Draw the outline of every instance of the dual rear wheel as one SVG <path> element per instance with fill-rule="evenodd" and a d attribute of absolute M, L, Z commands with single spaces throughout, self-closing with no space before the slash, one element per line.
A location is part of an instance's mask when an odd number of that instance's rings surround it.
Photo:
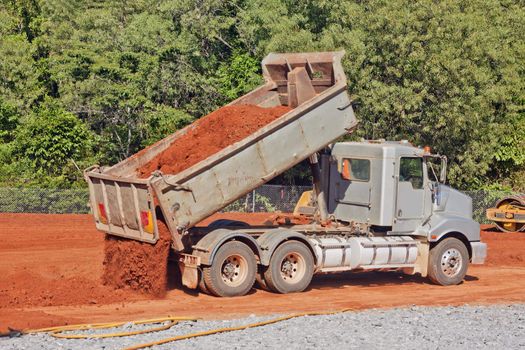
<path fill-rule="evenodd" d="M 251 289 L 255 281 L 255 276 L 257 265 L 255 257 L 252 250 L 244 243 L 236 241 L 230 241 L 221 246 L 218 251 L 211 266 L 205 267 L 202 272 L 201 289 L 214 295 L 226 297 L 246 295 Z"/>
<path fill-rule="evenodd" d="M 268 289 L 275 292 L 282 293 L 287 293 L 300 292 L 306 289 L 310 283 L 313 275 L 314 265 L 314 260 L 311 251 L 303 243 L 296 241 L 287 241 L 279 246 L 274 252 L 271 258 L 269 266 L 263 269 L 262 276 Z"/>
<path fill-rule="evenodd" d="M 202 278 L 199 285 L 202 291 L 218 296 L 228 297 L 246 295 L 252 288 L 256 278 L 263 288 L 276 292 L 283 293 L 300 292 L 307 288 L 313 276 L 314 260 L 311 252 L 303 243 L 296 241 L 287 241 L 280 245 L 273 253 L 268 267 L 257 271 L 257 263 L 253 251 L 244 243 L 237 241 L 230 241 L 221 246 L 214 258 L 212 265 L 202 269 Z"/>

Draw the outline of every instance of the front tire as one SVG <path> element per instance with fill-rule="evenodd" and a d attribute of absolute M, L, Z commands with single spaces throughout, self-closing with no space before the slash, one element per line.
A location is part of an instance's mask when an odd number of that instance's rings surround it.
<path fill-rule="evenodd" d="M 275 292 L 286 294 L 287 293 L 300 292 L 307 288 L 311 281 L 313 275 L 314 265 L 314 260 L 311 252 L 303 243 L 296 241 L 287 241 L 279 246 L 274 252 L 270 260 L 270 264 L 264 273 L 264 279 L 268 288 Z"/>
<path fill-rule="evenodd" d="M 445 239 L 440 242 L 430 250 L 429 261 L 429 269 L 428 274 L 430 279 L 433 283 L 445 286 L 448 285 L 456 285 L 462 282 L 466 274 L 469 263 L 469 256 L 467 248 L 463 242 L 458 239 L 450 237 Z"/>
<path fill-rule="evenodd" d="M 208 291 L 215 296 L 230 297 L 244 295 L 250 291 L 254 284 L 257 265 L 253 251 L 244 243 L 236 241 L 230 241 L 221 246 L 215 256 L 211 266 L 203 268 L 203 276 L 205 285 Z"/>

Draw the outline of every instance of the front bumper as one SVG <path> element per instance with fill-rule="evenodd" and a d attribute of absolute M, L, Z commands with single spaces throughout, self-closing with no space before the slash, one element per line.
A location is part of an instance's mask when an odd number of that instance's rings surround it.
<path fill-rule="evenodd" d="M 470 242 L 471 248 L 472 248 L 472 252 L 471 263 L 474 264 L 483 264 L 485 261 L 487 254 L 487 245 L 486 243 L 478 242 Z"/>

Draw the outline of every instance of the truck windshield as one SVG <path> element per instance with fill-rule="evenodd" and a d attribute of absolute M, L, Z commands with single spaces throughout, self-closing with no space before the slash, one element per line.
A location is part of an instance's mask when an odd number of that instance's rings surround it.
<path fill-rule="evenodd" d="M 441 157 L 425 157 L 426 164 L 427 166 L 428 178 L 432 181 L 437 182 L 441 182 L 443 181 L 440 177 L 442 173 L 443 169 L 445 165 Z"/>

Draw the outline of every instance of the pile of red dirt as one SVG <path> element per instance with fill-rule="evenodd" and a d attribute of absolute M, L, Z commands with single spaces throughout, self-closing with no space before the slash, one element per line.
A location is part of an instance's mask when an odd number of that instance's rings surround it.
<path fill-rule="evenodd" d="M 164 296 L 167 289 L 167 262 L 171 240 L 171 235 L 165 223 L 161 220 L 157 220 L 159 235 L 159 240 L 154 244 L 147 243 L 121 238 L 116 236 L 106 235 L 105 245 L 104 268 L 102 279 L 103 284 L 109 286 L 120 289 L 129 288 L 145 293 L 157 296 Z"/>
<path fill-rule="evenodd" d="M 234 105 L 223 107 L 196 121 L 189 127 L 187 132 L 179 137 L 164 151 L 151 161 L 137 170 L 140 178 L 147 178 L 153 171 L 160 170 L 166 174 L 176 174 L 220 151 L 226 147 L 242 140 L 279 117 L 291 110 L 291 108 L 284 106 L 265 108 L 253 105 Z"/>
<path fill-rule="evenodd" d="M 494 225 L 481 225 L 481 241 L 487 243 L 487 258 L 485 264 L 491 266 L 520 266 L 525 267 L 525 251 L 524 246 L 525 236 L 525 232 L 515 232 L 509 233 L 500 232 Z"/>
<path fill-rule="evenodd" d="M 96 230 L 92 219 L 86 215 L 32 214 L 4 214 L 0 215 L 0 307 L 0 314 L 4 314 L 6 308 L 47 307 L 82 304 L 95 306 L 127 300 L 134 300 L 145 297 L 129 289 L 116 290 L 109 286 L 105 286 L 100 283 L 102 268 L 104 238 L 102 234 Z"/>
<path fill-rule="evenodd" d="M 30 272 L 20 272 L 9 276 L 6 282 L 6 286 L 0 289 L 0 308 L 11 307 L 44 306 L 69 305 L 88 304 L 86 305 L 104 304 L 120 301 L 124 299 L 133 299 L 133 295 L 124 290 L 116 290 L 108 286 L 103 286 L 95 283 L 91 280 L 82 277 L 50 278 L 43 278 L 38 273 Z"/>

